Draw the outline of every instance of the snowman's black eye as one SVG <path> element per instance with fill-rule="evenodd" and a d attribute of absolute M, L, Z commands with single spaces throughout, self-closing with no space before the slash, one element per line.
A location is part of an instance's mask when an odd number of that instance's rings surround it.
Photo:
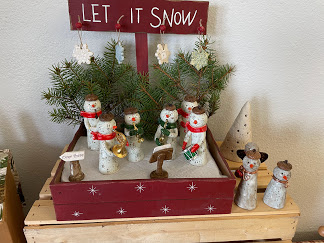
<path fill-rule="evenodd" d="M 250 164 L 250 162 L 246 162 L 249 164 Z"/>

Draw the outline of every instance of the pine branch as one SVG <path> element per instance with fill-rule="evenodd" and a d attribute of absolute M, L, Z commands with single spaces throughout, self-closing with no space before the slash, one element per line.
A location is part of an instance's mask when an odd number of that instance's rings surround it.
<path fill-rule="evenodd" d="M 182 53 L 177 55 L 184 60 L 196 73 L 199 77 L 199 71 L 197 71 L 197 70 L 194 66 L 190 64 L 191 63 L 187 61 Z"/>

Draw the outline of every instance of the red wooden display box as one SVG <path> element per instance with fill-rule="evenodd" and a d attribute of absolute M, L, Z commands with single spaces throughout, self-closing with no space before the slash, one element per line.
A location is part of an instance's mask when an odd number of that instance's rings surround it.
<path fill-rule="evenodd" d="M 210 130 L 208 128 L 207 133 L 207 141 L 210 152 L 222 174 L 227 176 L 227 178 L 190 178 L 153 180 L 149 179 L 133 180 L 87 181 L 75 183 L 71 182 L 61 182 L 61 177 L 65 162 L 61 161 L 50 185 L 57 220 L 61 221 L 120 218 L 149 217 L 192 215 L 219 214 L 227 214 L 231 212 L 233 198 L 236 181 L 218 147 L 214 139 Z M 75 135 L 67 150 L 72 151 L 78 139 L 87 133 L 82 125 Z"/>

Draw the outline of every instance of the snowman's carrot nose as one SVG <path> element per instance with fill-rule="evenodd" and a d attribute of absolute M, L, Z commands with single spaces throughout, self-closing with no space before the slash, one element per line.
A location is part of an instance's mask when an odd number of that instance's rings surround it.
<path fill-rule="evenodd" d="M 133 117 L 132 120 L 133 121 L 137 120 Z"/>
<path fill-rule="evenodd" d="M 287 176 L 283 176 L 283 179 L 287 180 L 288 179 Z"/>
<path fill-rule="evenodd" d="M 166 117 L 169 118 L 170 117 L 167 113 Z"/>
<path fill-rule="evenodd" d="M 95 104 L 92 104 L 92 107 L 95 107 Z"/>
<path fill-rule="evenodd" d="M 113 126 L 113 129 L 117 129 L 117 126 Z"/>
<path fill-rule="evenodd" d="M 250 164 L 250 168 L 253 168 L 255 166 L 252 164 Z"/>
<path fill-rule="evenodd" d="M 195 121 L 192 123 L 197 124 L 197 120 L 193 120 Z"/>
<path fill-rule="evenodd" d="M 193 109 L 191 108 L 190 106 L 188 109 L 189 111 Z"/>

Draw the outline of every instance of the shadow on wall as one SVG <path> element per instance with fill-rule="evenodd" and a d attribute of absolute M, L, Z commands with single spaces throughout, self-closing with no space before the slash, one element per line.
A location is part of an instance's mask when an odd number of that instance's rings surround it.
<path fill-rule="evenodd" d="M 276 114 L 270 114 L 271 108 L 268 99 L 253 98 L 251 102 L 252 108 L 253 126 L 253 135 L 254 141 L 260 145 L 261 150 L 266 151 L 269 155 L 269 159 L 265 162 L 271 172 L 278 162 L 287 159 L 293 165 L 292 174 L 289 184 L 288 192 L 293 198 L 300 208 L 301 214 L 297 227 L 297 231 L 294 240 L 310 240 L 321 239 L 317 232 L 319 226 L 323 219 L 324 211 L 321 200 L 324 196 L 323 189 L 324 183 L 320 184 L 323 179 L 324 167 L 319 163 L 318 159 L 324 156 L 324 152 L 320 157 L 320 152 L 316 145 L 323 144 L 324 142 L 321 134 L 317 132 L 315 127 L 306 131 L 302 123 L 298 120 L 290 119 L 285 120 L 280 123 L 276 119 Z"/>
<path fill-rule="evenodd" d="M 56 160 L 52 161 L 61 151 L 64 148 L 60 146 L 51 146 L 45 143 L 43 139 L 46 136 L 50 136 L 50 134 L 43 135 L 33 120 L 33 117 L 26 112 L 23 112 L 18 115 L 19 119 L 17 119 L 15 123 L 11 123 L 9 118 L 2 115 L 1 120 L 0 132 L 3 136 L 0 148 L 9 148 L 12 152 L 13 156 L 20 178 L 27 205 L 24 211 L 26 215 L 34 201 L 38 199 L 38 194 L 41 189 L 43 184 L 48 177 L 50 177 L 50 172 Z"/>

